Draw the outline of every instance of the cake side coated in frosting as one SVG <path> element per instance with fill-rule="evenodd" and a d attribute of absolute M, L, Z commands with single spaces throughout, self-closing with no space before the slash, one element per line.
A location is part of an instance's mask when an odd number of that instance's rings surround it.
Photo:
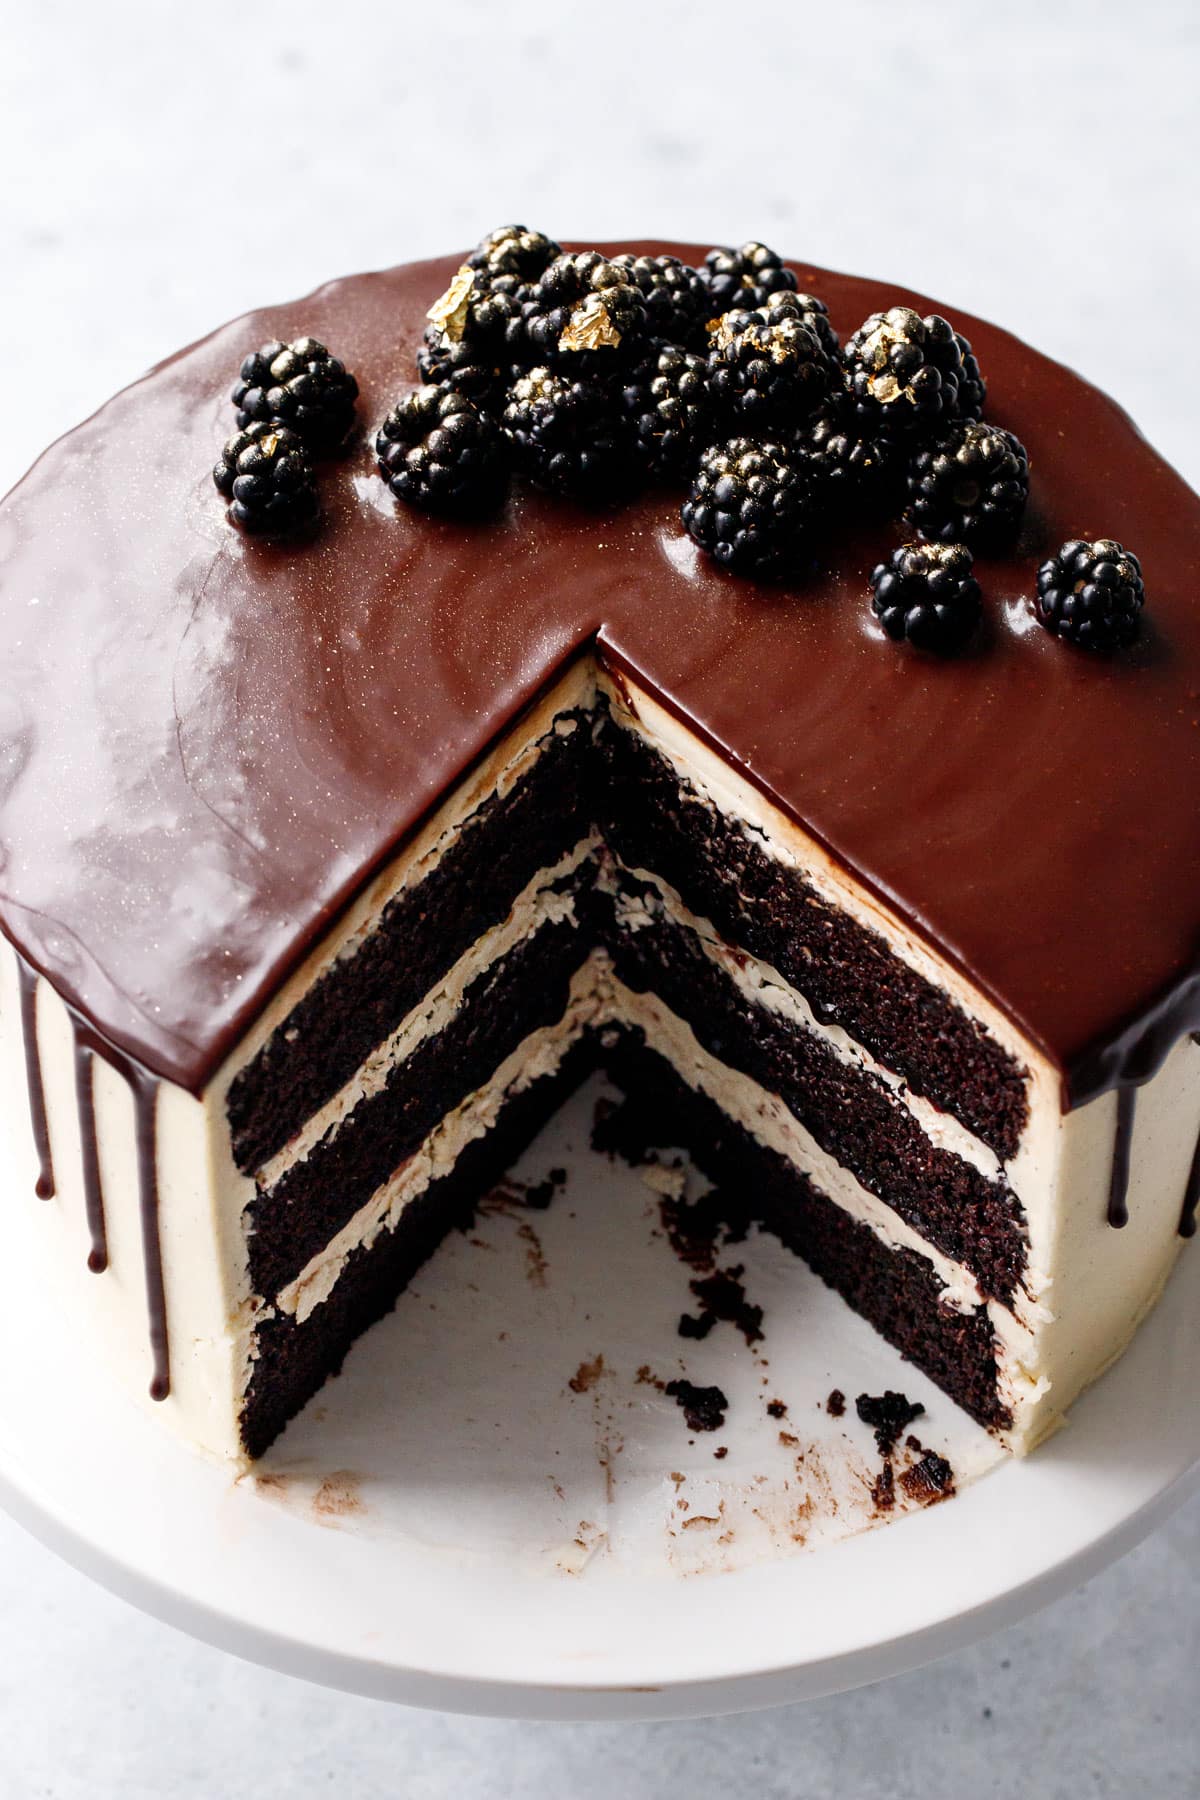
<path fill-rule="evenodd" d="M 732 579 L 705 562 L 680 528 L 675 495 L 654 493 L 603 517 L 522 491 L 495 524 L 444 524 L 397 508 L 373 468 L 368 435 L 410 378 L 425 311 L 457 264 L 452 258 L 334 283 L 303 301 L 243 318 L 166 363 L 52 448 L 0 508 L 0 645 L 4 657 L 1 924 L 17 946 L 113 1045 L 196 1092 L 323 928 L 556 670 L 594 639 L 968 975 L 1071 1079 L 1076 1100 L 1138 1072 L 1138 1027 L 1158 1020 L 1163 1052 L 1190 1021 L 1200 911 L 1200 503 L 1105 396 L 995 327 L 956 314 L 990 380 L 988 414 L 1029 448 L 1034 496 L 1014 555 L 976 563 L 987 609 L 984 631 L 966 655 L 944 662 L 894 654 L 869 616 L 866 576 L 895 539 L 886 526 L 849 531 L 806 584 L 775 590 Z M 284 550 L 242 539 L 214 503 L 208 470 L 229 429 L 228 386 L 243 355 L 267 337 L 318 333 L 357 374 L 364 439 L 322 478 L 326 527 L 314 542 Z M 1111 661 L 1088 659 L 1038 630 L 1028 609 L 1039 562 L 1065 538 L 1103 532 L 1139 549 L 1151 601 L 1141 642 Z M 881 305 L 931 303 L 882 285 L 793 265 L 845 335 Z"/>

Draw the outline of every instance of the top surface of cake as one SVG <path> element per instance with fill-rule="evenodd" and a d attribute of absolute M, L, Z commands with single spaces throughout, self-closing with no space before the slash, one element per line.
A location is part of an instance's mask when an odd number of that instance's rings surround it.
<path fill-rule="evenodd" d="M 871 613 L 868 575 L 902 538 L 897 526 L 865 521 L 831 537 L 811 578 L 779 589 L 731 576 L 708 560 L 682 530 L 678 491 L 654 490 L 608 514 L 518 488 L 495 520 L 464 525 L 401 508 L 378 476 L 374 431 L 412 377 L 426 312 L 459 265 L 451 258 L 334 282 L 303 301 L 243 317 L 163 364 L 50 449 L 0 509 L 0 922 L 13 941 L 106 1036 L 157 1072 L 198 1090 L 289 968 L 352 893 L 562 663 L 595 639 L 959 964 L 1070 1075 L 1076 1099 L 1108 1084 L 1194 1022 L 1187 1007 L 1200 982 L 1200 501 L 1104 395 L 994 326 L 957 314 L 989 381 L 987 419 L 1018 434 L 1030 454 L 1034 484 L 1021 535 L 1009 555 L 976 561 L 985 621 L 962 655 L 897 654 Z M 242 358 L 266 339 L 311 334 L 325 341 L 358 378 L 361 439 L 322 475 L 323 527 L 311 541 L 279 548 L 240 535 L 213 494 L 210 468 L 233 427 L 228 391 Z M 1115 537 L 1140 554 L 1150 601 L 1139 640 L 1112 659 L 1090 658 L 1038 628 L 1030 607 L 1038 568 L 1066 539 Z M 843 338 L 880 307 L 933 303 L 882 284 L 792 264 L 801 286 L 821 296 Z"/>

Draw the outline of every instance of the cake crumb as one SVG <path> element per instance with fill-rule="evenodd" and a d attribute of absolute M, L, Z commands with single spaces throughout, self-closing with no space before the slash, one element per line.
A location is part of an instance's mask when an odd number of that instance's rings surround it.
<path fill-rule="evenodd" d="M 664 1392 L 675 1400 L 683 1411 L 688 1426 L 692 1431 L 703 1432 L 718 1430 L 724 1425 L 729 1402 L 722 1390 L 716 1386 L 701 1387 L 684 1378 L 667 1382 Z"/>
<path fill-rule="evenodd" d="M 884 1465 L 872 1488 L 872 1495 L 878 1511 L 889 1511 L 893 1509 L 895 1501 L 893 1468 L 889 1459 Z"/>
<path fill-rule="evenodd" d="M 694 1279 L 689 1283 L 692 1292 L 702 1305 L 699 1318 L 682 1315 L 679 1325 L 679 1335 L 692 1338 L 704 1338 L 717 1321 L 729 1322 L 742 1332 L 748 1347 L 762 1340 L 763 1308 L 748 1302 L 741 1279 L 744 1273 L 744 1265 L 735 1265 L 728 1268 L 718 1269 L 708 1276 Z"/>
<path fill-rule="evenodd" d="M 604 1372 L 605 1367 L 603 1355 L 599 1354 L 590 1361 L 585 1360 L 581 1362 L 574 1376 L 569 1379 L 568 1386 L 572 1392 L 579 1394 L 587 1393 L 593 1388 Z"/>
<path fill-rule="evenodd" d="M 551 1168 L 544 1180 L 526 1187 L 522 1201 L 527 1208 L 542 1211 L 546 1210 L 566 1184 L 567 1176 L 566 1170 L 560 1167 Z"/>
<path fill-rule="evenodd" d="M 899 1439 L 913 1420 L 924 1415 L 925 1409 L 920 1402 L 910 1402 L 904 1394 L 889 1389 L 883 1395 L 873 1396 L 864 1393 L 857 1396 L 855 1404 L 859 1420 L 872 1428 L 880 1454 L 886 1457 L 890 1455 Z"/>
<path fill-rule="evenodd" d="M 714 1450 L 713 1455 L 715 1459 L 722 1460 L 728 1456 L 728 1446 L 722 1445 Z"/>
<path fill-rule="evenodd" d="M 767 1403 L 766 1409 L 769 1416 L 775 1419 L 780 1419 L 786 1416 L 787 1410 L 786 1404 L 776 1398 Z"/>
<path fill-rule="evenodd" d="M 830 1393 L 826 1402 L 826 1412 L 835 1419 L 844 1416 L 846 1406 L 845 1395 L 840 1389 L 835 1388 Z"/>
<path fill-rule="evenodd" d="M 717 1241 L 721 1234 L 724 1221 L 716 1190 L 709 1190 L 690 1202 L 681 1197 L 664 1199 L 660 1206 L 660 1220 L 668 1241 L 679 1260 L 702 1275 L 715 1267 Z"/>
<path fill-rule="evenodd" d="M 923 1453 L 920 1461 L 901 1474 L 900 1483 L 906 1495 L 920 1504 L 929 1505 L 952 1497 L 955 1491 L 953 1472 L 950 1462 L 936 1453 L 917 1446 Z"/>

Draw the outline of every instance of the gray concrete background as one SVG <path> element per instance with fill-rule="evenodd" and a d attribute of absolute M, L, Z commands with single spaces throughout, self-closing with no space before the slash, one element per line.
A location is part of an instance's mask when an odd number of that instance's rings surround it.
<path fill-rule="evenodd" d="M 241 308 L 294 294 L 336 273 L 455 247 L 515 215 L 561 236 L 667 234 L 713 242 L 756 236 L 817 262 L 885 275 L 1004 322 L 1108 387 L 1194 483 L 1200 480 L 1195 424 L 1196 188 L 1200 11 L 1191 0 L 994 5 L 759 0 L 751 6 L 619 0 L 418 5 L 215 0 L 0 3 L 0 488 L 13 480 L 42 445 L 152 361 Z M 101 1593 L 0 1519 L 0 1796 L 200 1800 L 267 1789 L 281 1795 L 542 1796 L 887 1796 L 1182 1797 L 1200 1792 L 1194 1672 L 1200 1664 L 1200 1502 L 1139 1550 L 1051 1612 L 934 1668 L 859 1694 L 749 1718 L 676 1726 L 530 1726 L 409 1713 L 312 1689 L 193 1644 Z"/>

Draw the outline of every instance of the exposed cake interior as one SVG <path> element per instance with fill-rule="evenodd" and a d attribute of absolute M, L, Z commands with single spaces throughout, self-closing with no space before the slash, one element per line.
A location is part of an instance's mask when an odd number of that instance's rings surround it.
<path fill-rule="evenodd" d="M 1022 1451 L 1051 1429 L 1079 1388 L 1120 1348 L 1166 1278 L 1195 1129 L 1197 1047 L 1184 1044 L 1145 1091 L 1137 1116 L 1130 1228 L 1112 1233 L 1095 1202 L 1112 1157 L 1114 1097 L 1063 1114 L 1060 1072 L 973 986 L 630 675 L 589 655 L 577 661 L 437 811 L 278 995 L 199 1103 L 164 1083 L 159 1156 L 173 1201 L 164 1211 L 164 1277 L 173 1344 L 172 1407 L 198 1441 L 230 1457 L 260 1456 L 451 1228 L 459 1225 L 568 1093 L 597 1066 L 633 1096 L 641 1147 L 681 1145 L 721 1188 L 724 1205 L 775 1234 L 976 1419 Z M 111 1171 L 130 1154 L 116 1075 L 96 1087 L 101 1142 Z M 185 1263 L 188 1219 L 210 1206 L 220 1264 L 203 1279 Z M 134 1227 L 117 1216 L 112 1234 L 128 1268 Z M 57 1052 L 50 995 L 41 1040 L 51 1066 Z M 133 1177 L 105 1181 L 118 1213 Z M 67 1075 L 47 1088 L 52 1108 L 67 1106 Z"/>

